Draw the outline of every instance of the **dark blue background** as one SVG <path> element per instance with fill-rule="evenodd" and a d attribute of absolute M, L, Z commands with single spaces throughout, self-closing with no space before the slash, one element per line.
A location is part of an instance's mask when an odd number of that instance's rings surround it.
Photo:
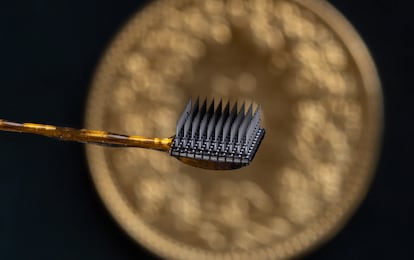
<path fill-rule="evenodd" d="M 75 143 L 60 142 L 42 137 L 9 133 L 0 133 L 0 259 L 133 259 L 150 254 L 130 240 L 109 216 L 96 194 L 87 169 L 83 146 Z M 16 121 L 40 122 L 77 127 L 82 127 L 84 107 L 92 75 L 102 53 L 116 32 L 138 8 L 143 6 L 144 1 L 80 1 L 24 0 L 0 4 L 0 117 Z M 349 1 L 331 0 L 333 4 L 347 16 L 361 34 L 371 51 L 378 66 L 384 89 L 386 120 L 383 148 L 377 174 L 367 198 L 343 231 L 327 244 L 308 257 L 310 259 L 398 259 L 412 258 L 414 196 L 412 163 L 414 126 L 412 103 L 414 40 L 414 16 L 409 8 L 395 1 Z"/>

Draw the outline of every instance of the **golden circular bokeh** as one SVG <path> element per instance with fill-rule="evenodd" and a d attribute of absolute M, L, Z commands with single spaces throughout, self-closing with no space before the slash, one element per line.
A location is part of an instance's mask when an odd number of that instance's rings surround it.
<path fill-rule="evenodd" d="M 87 156 L 94 182 L 106 206 L 119 224 L 136 241 L 158 255 L 166 258 L 183 259 L 278 259 L 299 256 L 332 237 L 344 224 L 362 200 L 371 181 L 377 157 L 382 123 L 382 102 L 380 85 L 375 67 L 365 46 L 351 25 L 327 2 L 315 0 L 228 0 L 194 1 L 156 1 L 132 18 L 115 39 L 104 56 L 97 71 L 89 97 L 86 115 L 86 128 L 129 134 L 166 137 L 174 134 L 176 121 L 189 97 L 204 96 L 235 100 L 251 100 L 262 106 L 266 136 L 252 164 L 242 169 L 228 172 L 202 170 L 185 165 L 163 153 L 133 148 L 87 147 Z"/>

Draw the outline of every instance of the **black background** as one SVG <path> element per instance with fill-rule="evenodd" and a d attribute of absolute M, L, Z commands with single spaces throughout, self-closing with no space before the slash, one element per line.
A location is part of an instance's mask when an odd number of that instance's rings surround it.
<path fill-rule="evenodd" d="M 0 259 L 133 259 L 150 254 L 127 237 L 110 217 L 96 194 L 88 172 L 83 146 L 75 143 L 60 142 L 42 137 L 9 133 L 0 133 Z M 0 3 L 0 117 L 16 121 L 40 122 L 77 127 L 82 126 L 85 103 L 92 75 L 102 53 L 116 32 L 138 8 L 143 7 L 144 1 L 80 1 L 26 0 Z M 408 6 L 394 1 L 349 1 L 331 0 L 330 2 L 346 16 L 360 33 L 370 49 L 378 68 L 383 86 L 385 109 L 385 127 L 382 151 L 376 177 L 365 201 L 344 229 L 332 240 L 310 255 L 308 259 L 406 259 L 413 258 L 414 174 L 411 165 L 414 130 L 414 116 L 412 112 L 412 101 L 414 50 L 414 14 Z"/>

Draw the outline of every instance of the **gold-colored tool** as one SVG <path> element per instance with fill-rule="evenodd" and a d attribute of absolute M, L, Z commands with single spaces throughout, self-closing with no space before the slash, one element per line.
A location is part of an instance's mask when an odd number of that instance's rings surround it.
<path fill-rule="evenodd" d="M 251 162 L 266 132 L 260 126 L 260 107 L 253 115 L 253 103 L 245 112 L 245 103 L 239 108 L 236 102 L 230 111 L 230 103 L 223 105 L 221 101 L 216 108 L 213 101 L 207 107 L 207 98 L 200 105 L 198 97 L 193 106 L 190 99 L 178 121 L 175 136 L 167 138 L 152 138 L 140 136 L 130 136 L 95 130 L 78 129 L 33 123 L 16 123 L 0 119 L 0 130 L 5 131 L 28 133 L 52 137 L 67 141 L 72 141 L 116 147 L 134 147 L 150 149 L 167 152 L 184 163 L 195 167 L 213 170 L 228 170 L 237 169 L 247 165 Z"/>
<path fill-rule="evenodd" d="M 81 129 L 77 129 L 66 127 L 60 127 L 52 125 L 48 125 L 35 123 L 18 123 L 0 119 L 0 130 L 4 131 L 35 134 L 55 138 L 66 141 L 74 141 L 78 142 L 110 146 L 129 147 L 137 147 L 165 151 L 169 151 L 170 146 L 174 138 L 173 137 L 167 138 L 152 138 L 140 136 L 130 136 L 111 133 L 104 131 Z"/>

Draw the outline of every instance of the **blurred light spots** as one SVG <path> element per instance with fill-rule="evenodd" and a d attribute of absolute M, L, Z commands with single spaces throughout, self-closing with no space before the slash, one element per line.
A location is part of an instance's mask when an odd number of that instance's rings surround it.
<path fill-rule="evenodd" d="M 193 226 L 198 224 L 201 218 L 201 212 L 200 203 L 198 199 L 190 197 L 183 195 L 185 196 L 178 196 L 171 200 L 170 204 L 171 210 L 174 215 L 176 226 L 181 231 L 189 230 L 193 229 Z"/>
<path fill-rule="evenodd" d="M 213 233 L 209 233 L 207 237 L 208 241 L 208 244 L 211 248 L 216 250 L 225 249 L 226 247 L 227 242 L 225 236 L 218 232 L 211 232 Z"/>
<path fill-rule="evenodd" d="M 272 230 L 268 227 L 251 222 L 251 216 L 259 214 L 262 215 L 271 213 L 274 207 L 272 199 L 260 186 L 250 181 L 235 182 L 226 180 L 220 180 L 212 191 L 208 193 L 203 202 L 205 212 L 203 216 L 214 216 L 215 221 L 221 225 L 231 230 L 232 236 L 232 244 L 238 248 L 243 248 L 248 247 L 253 243 L 252 245 L 273 239 L 274 235 Z"/>
<path fill-rule="evenodd" d="M 238 80 L 238 86 L 241 92 L 246 93 L 251 93 L 256 90 L 257 86 L 256 78 L 253 74 L 245 72 L 245 73 L 240 74 Z"/>
<path fill-rule="evenodd" d="M 259 243 L 264 245 L 269 243 L 273 241 L 275 237 L 274 232 L 271 228 L 267 227 L 257 223 L 251 223 L 250 225 L 249 232 L 255 239 Z"/>
<path fill-rule="evenodd" d="M 235 193 L 238 195 L 228 196 L 224 197 L 220 199 L 219 204 L 219 210 L 218 214 L 220 214 L 220 219 L 221 223 L 228 227 L 237 228 L 241 228 L 245 227 L 247 222 L 249 218 L 249 205 L 247 199 L 240 197 L 238 193 Z"/>
<path fill-rule="evenodd" d="M 323 87 L 331 93 L 330 94 L 343 96 L 347 94 L 347 86 L 346 82 L 344 78 L 340 73 L 333 72 L 331 73 L 325 74 L 325 77 L 320 77 L 319 81 L 321 85 L 321 87 Z"/>
<path fill-rule="evenodd" d="M 312 16 L 308 18 L 302 15 L 301 10 L 295 5 L 285 2 L 279 2 L 275 4 L 274 13 L 276 18 L 280 19 L 283 26 L 283 30 L 286 36 L 290 38 L 296 38 L 304 40 L 308 39 L 310 40 L 315 38 L 316 31 L 315 24 L 309 20 L 313 18 Z"/>
<path fill-rule="evenodd" d="M 341 192 L 342 188 L 341 186 L 343 181 L 343 177 L 339 171 L 338 167 L 331 163 L 320 163 L 313 166 L 309 174 L 320 186 L 320 190 L 324 199 L 330 202 L 337 202 L 341 197 Z"/>
<path fill-rule="evenodd" d="M 281 71 L 285 70 L 288 66 L 288 62 L 289 57 L 288 56 L 283 54 L 278 53 L 270 56 L 270 63 L 273 69 L 277 71 Z"/>
<path fill-rule="evenodd" d="M 350 138 L 355 139 L 359 137 L 362 130 L 361 131 L 362 118 L 363 116 L 361 108 L 358 103 L 352 102 L 348 102 L 344 109 L 344 113 L 342 115 L 342 119 L 343 117 L 345 121 L 345 125 L 344 127 L 347 134 Z"/>
<path fill-rule="evenodd" d="M 165 158 L 162 153 L 151 151 L 147 151 L 147 158 L 148 163 L 152 168 L 154 170 L 158 172 L 171 172 L 177 168 L 173 166 L 174 161 L 168 160 L 170 158 Z"/>
<path fill-rule="evenodd" d="M 166 56 L 158 57 L 154 64 L 153 70 L 161 74 L 165 80 L 171 81 L 175 82 L 182 78 L 184 75 L 192 73 L 192 67 L 193 65 L 191 60 L 187 56 L 181 55 L 175 55 L 173 56 Z"/>
<path fill-rule="evenodd" d="M 269 218 L 268 224 L 270 229 L 273 233 L 274 234 L 279 237 L 285 237 L 289 235 L 290 235 L 293 230 L 292 224 L 287 220 L 285 218 L 279 217 L 274 217 L 270 219 Z"/>
<path fill-rule="evenodd" d="M 205 55 L 206 47 L 204 43 L 202 41 L 194 39 L 193 41 L 186 46 L 186 51 L 184 52 L 190 56 L 190 57 L 195 58 L 200 58 L 204 56 Z"/>
<path fill-rule="evenodd" d="M 342 70 L 346 68 L 347 66 L 347 62 L 348 62 L 343 49 L 336 41 L 330 41 L 326 44 L 324 44 L 324 52 L 327 62 L 329 62 L 331 66 L 338 70 Z"/>
<path fill-rule="evenodd" d="M 236 233 L 234 237 L 234 243 L 236 247 L 245 250 L 249 250 L 255 248 L 259 245 L 256 241 L 255 239 L 249 232 L 245 231 L 240 231 Z"/>
<path fill-rule="evenodd" d="M 219 74 L 214 76 L 213 75 L 212 80 L 211 87 L 213 91 L 214 95 L 221 96 L 227 96 L 230 94 L 230 90 L 234 84 L 232 80 L 224 75 Z"/>
<path fill-rule="evenodd" d="M 271 73 L 278 75 L 282 74 L 289 66 L 290 62 L 289 60 L 289 56 L 285 53 L 275 52 L 270 56 L 269 63 L 269 69 Z"/>
<path fill-rule="evenodd" d="M 166 197 L 165 196 L 168 192 L 167 188 L 162 180 L 158 178 L 154 177 L 149 177 L 145 178 L 141 178 L 135 185 L 134 191 L 137 201 L 138 206 L 144 217 L 146 221 L 153 222 L 158 220 L 160 216 L 159 214 L 161 209 L 164 205 L 166 201 Z"/>
<path fill-rule="evenodd" d="M 193 7 L 188 9 L 182 19 L 184 20 L 185 26 L 190 32 L 194 34 L 198 37 L 200 38 L 204 38 L 208 32 L 210 26 L 207 19 L 203 14 L 198 8 Z"/>
<path fill-rule="evenodd" d="M 186 33 L 182 31 L 175 31 L 168 29 L 158 29 L 160 30 L 155 30 L 148 34 L 147 38 L 146 38 L 141 42 L 141 46 L 149 52 L 156 54 L 160 51 L 172 51 L 178 54 L 184 54 L 189 56 L 193 58 L 198 58 L 204 55 L 205 50 L 205 46 L 203 42 Z"/>
<path fill-rule="evenodd" d="M 243 16 L 247 15 L 246 1 L 240 0 L 228 0 L 227 3 L 227 13 L 228 13 L 233 16 Z"/>
<path fill-rule="evenodd" d="M 154 125 L 156 128 L 156 132 L 158 136 L 166 136 L 171 135 L 171 131 L 173 131 L 177 120 L 176 119 L 178 116 L 177 112 L 167 108 L 162 108 L 156 111 L 151 111 L 149 114 L 149 118 L 151 118 L 153 122 L 154 120 Z M 161 126 L 157 123 L 162 122 L 162 126 Z"/>
<path fill-rule="evenodd" d="M 242 0 L 228 0 L 227 3 L 226 7 L 227 9 L 227 13 L 231 21 L 233 26 L 241 28 L 243 28 L 248 25 L 248 19 L 244 19 L 249 15 L 250 11 L 248 8 L 246 1 Z"/>
<path fill-rule="evenodd" d="M 213 25 L 212 26 L 211 30 L 213 39 L 217 42 L 223 44 L 229 43 L 232 37 L 232 34 L 229 26 L 223 23 L 218 23 Z"/>
<path fill-rule="evenodd" d="M 247 98 L 252 93 L 257 89 L 257 79 L 255 75 L 247 72 L 243 72 L 238 74 L 231 78 L 222 74 L 217 74 L 212 76 L 211 83 L 211 89 L 214 95 L 220 96 L 224 98 L 237 91 L 238 91 Z M 228 100 L 223 100 L 223 102 Z"/>
<path fill-rule="evenodd" d="M 271 198 L 268 194 L 264 192 L 260 186 L 253 182 L 249 181 L 242 181 L 240 184 L 241 194 L 247 199 L 248 199 L 252 206 L 262 212 L 271 212 L 273 209 L 273 202 Z"/>
<path fill-rule="evenodd" d="M 171 184 L 174 189 L 176 193 L 183 194 L 187 194 L 193 196 L 198 196 L 201 192 L 199 184 L 195 179 L 189 176 L 181 174 L 182 175 L 177 175 L 173 178 L 170 180 Z"/>
<path fill-rule="evenodd" d="M 130 113 L 123 115 L 123 117 L 122 122 L 120 122 L 122 130 L 123 128 L 124 130 L 125 131 L 123 132 L 135 134 L 133 133 L 139 133 L 143 135 L 147 135 L 151 133 L 150 132 L 154 127 L 153 122 L 148 122 L 145 118 L 137 116 L 135 113 Z"/>
<path fill-rule="evenodd" d="M 322 47 L 323 46 L 328 42 L 330 42 L 334 37 L 331 31 L 330 31 L 324 26 L 319 26 L 317 27 L 316 28 L 316 34 L 314 40 L 318 45 Z"/>
<path fill-rule="evenodd" d="M 240 188 L 238 184 L 232 181 L 226 180 L 220 180 L 215 188 L 214 193 L 218 195 L 220 197 L 230 197 L 235 196 L 235 195 L 240 193 Z"/>
<path fill-rule="evenodd" d="M 156 49 L 168 49 L 177 42 L 178 37 L 182 37 L 182 36 L 180 32 L 175 33 L 173 30 L 165 28 L 166 29 L 160 29 L 156 31 L 148 32 L 148 33 L 145 39 L 143 39 L 140 43 L 141 47 L 145 49 L 146 52 Z"/>
<path fill-rule="evenodd" d="M 278 29 L 274 27 L 272 31 L 265 37 L 263 37 L 263 41 L 268 47 L 269 48 L 273 50 L 281 50 L 285 45 L 285 39 L 281 31 Z"/>
<path fill-rule="evenodd" d="M 164 87 L 166 83 L 164 78 L 159 74 L 154 71 L 150 71 L 152 72 L 148 72 L 148 83 L 149 83 L 147 91 L 148 94 L 151 99 L 154 100 L 164 99 L 165 92 L 164 91 Z"/>
<path fill-rule="evenodd" d="M 225 249 L 227 245 L 227 241 L 225 237 L 218 231 L 218 227 L 211 223 L 207 222 L 203 222 L 200 226 L 199 235 L 199 237 L 206 241 L 210 248 L 218 250 L 223 249 Z"/>
<path fill-rule="evenodd" d="M 122 189 L 134 195 L 133 208 L 153 225 L 155 230 L 199 248 L 227 251 L 234 249 L 256 249 L 273 241 L 282 242 L 297 234 L 316 216 L 321 216 L 342 198 L 346 178 L 345 171 L 355 155 L 350 138 L 360 136 L 363 112 L 355 99 L 360 83 L 350 68 L 353 62 L 344 48 L 331 32 L 310 13 L 304 13 L 301 6 L 283 1 L 258 0 L 252 1 L 237 0 L 219 1 L 215 0 L 192 3 L 179 9 L 169 8 L 164 11 L 159 23 L 136 32 L 139 36 L 120 67 L 120 79 L 113 84 L 113 100 L 108 103 L 115 116 L 109 118 L 116 123 L 115 129 L 120 132 L 152 136 L 169 136 L 173 133 L 177 118 L 188 97 L 198 91 L 227 101 L 237 96 L 241 99 L 262 99 L 280 112 L 282 116 L 269 109 L 263 112 L 264 125 L 277 125 L 281 133 L 269 132 L 273 139 L 267 141 L 269 158 L 261 165 L 252 165 L 253 177 L 241 174 L 233 178 L 207 174 L 193 175 L 193 169 L 187 169 L 177 161 L 154 151 L 127 149 L 121 152 L 109 152 Z M 214 67 L 228 57 L 210 56 L 215 51 L 248 59 L 248 67 L 237 58 L 221 67 Z M 276 255 L 285 256 L 298 248 L 300 244 L 281 246 L 278 251 L 265 251 L 272 258 Z M 282 154 L 284 160 L 276 163 L 279 171 L 265 172 L 276 164 L 270 160 Z M 288 103 L 284 109 L 279 109 L 282 102 Z M 273 94 L 283 96 L 275 100 Z M 277 149 L 284 151 L 278 155 Z M 270 95 L 264 98 L 259 95 Z"/>
<path fill-rule="evenodd" d="M 150 204 L 159 204 L 159 203 L 164 201 L 165 199 L 165 195 L 167 192 L 165 185 L 159 178 L 152 177 L 150 178 L 144 178 L 138 183 L 137 183 L 135 191 L 137 196 L 138 196 Z"/>
<path fill-rule="evenodd" d="M 254 0 L 256 1 L 251 1 L 250 4 L 252 10 L 257 12 L 260 13 L 266 13 L 270 10 L 272 10 L 274 6 L 273 5 L 273 1 L 271 0 Z"/>
<path fill-rule="evenodd" d="M 284 187 L 293 187 L 297 189 L 301 189 L 302 190 L 307 188 L 308 186 L 308 181 L 303 173 L 295 169 L 287 167 L 288 168 L 284 168 L 280 174 L 281 178 L 280 180 L 280 184 Z"/>
<path fill-rule="evenodd" d="M 151 70 L 147 70 L 145 71 L 140 72 L 142 73 L 137 73 L 131 76 L 130 84 L 133 89 L 136 93 L 136 94 L 141 95 L 142 93 L 146 93 L 150 87 L 152 83 L 150 80 L 151 80 Z"/>
<path fill-rule="evenodd" d="M 134 52 L 130 54 L 125 62 L 125 67 L 126 71 L 132 75 L 139 73 L 140 74 L 148 69 L 149 65 L 149 61 L 142 55 L 136 52 Z"/>
<path fill-rule="evenodd" d="M 308 65 L 312 66 L 314 64 L 319 67 L 322 62 L 323 62 L 322 59 L 320 51 L 316 48 L 316 46 L 308 42 L 302 42 L 295 45 L 293 51 L 294 57 L 300 61 L 303 65 Z"/>
<path fill-rule="evenodd" d="M 313 126 L 306 124 L 297 124 L 296 133 L 295 131 L 297 139 L 307 143 L 306 144 L 314 145 L 318 142 L 319 132 L 318 134 L 315 130 L 315 126 Z"/>
<path fill-rule="evenodd" d="M 132 106 L 135 101 L 135 95 L 134 91 L 131 86 L 127 80 L 120 80 L 117 85 L 113 88 L 113 99 L 112 101 L 115 105 L 117 109 L 127 109 Z"/>
<path fill-rule="evenodd" d="M 224 12 L 224 5 L 223 1 L 215 0 L 210 0 L 204 2 L 205 11 L 210 14 L 216 15 L 217 14 Z"/>
<path fill-rule="evenodd" d="M 114 170 L 122 172 L 123 171 L 131 171 L 131 169 L 135 168 L 140 165 L 140 162 L 136 160 L 136 156 L 140 156 L 140 152 L 132 152 L 132 150 L 116 150 L 111 156 L 109 160 L 109 162 L 113 164 L 114 166 Z M 133 174 L 129 174 L 131 175 L 122 175 L 120 179 L 123 182 L 131 184 L 135 183 L 137 179 L 137 176 Z M 146 168 L 142 168 L 143 171 Z"/>
<path fill-rule="evenodd" d="M 321 95 L 325 91 L 330 94 L 342 96 L 355 94 L 355 80 L 344 71 L 348 64 L 345 53 L 339 43 L 333 39 L 331 39 L 323 44 L 318 43 L 314 43 L 307 41 L 303 41 L 296 44 L 293 50 L 293 54 L 296 60 L 300 62 L 301 69 L 298 70 L 297 76 L 293 81 L 292 93 L 301 94 L 309 94 L 317 90 L 321 91 Z"/>
<path fill-rule="evenodd" d="M 294 111 L 294 115 L 297 117 L 300 124 L 310 124 L 314 127 L 320 130 L 320 127 L 324 125 L 323 124 L 325 121 L 327 113 L 326 108 L 319 102 L 311 100 L 303 100 L 305 101 L 298 102 Z"/>
<path fill-rule="evenodd" d="M 274 13 L 277 17 L 286 21 L 285 23 L 289 23 L 292 19 L 297 17 L 300 16 L 300 10 L 296 5 L 289 3 L 285 1 L 279 1 L 274 4 Z"/>
<path fill-rule="evenodd" d="M 298 19 L 297 18 L 296 23 L 291 23 L 291 26 L 286 26 L 284 27 L 286 34 L 295 37 L 303 39 L 307 39 L 310 40 L 315 38 L 316 30 L 314 24 L 307 20 L 303 18 L 302 19 Z"/>
<path fill-rule="evenodd" d="M 279 178 L 280 188 L 277 192 L 286 214 L 289 220 L 297 224 L 302 224 L 306 223 L 320 213 L 322 202 L 316 197 L 317 191 L 317 187 L 314 183 L 310 182 L 304 173 L 292 168 L 284 168 L 279 174 Z"/>
<path fill-rule="evenodd" d="M 184 14 L 181 9 L 176 6 L 170 5 L 166 6 L 160 10 L 163 20 L 164 20 L 169 22 L 162 22 L 162 26 L 159 27 L 174 29 L 181 30 L 183 25 L 183 20 L 182 18 Z M 154 26 L 157 27 L 159 26 Z"/>
<path fill-rule="evenodd" d="M 116 152 L 112 158 L 113 163 L 118 166 L 118 165 L 121 167 L 125 167 L 129 165 L 135 165 L 136 161 L 136 158 L 139 157 L 143 156 L 145 158 L 144 154 L 145 154 L 144 150 L 140 149 L 125 149 L 124 151 L 120 150 Z"/>
<path fill-rule="evenodd" d="M 324 139 L 330 147 L 331 153 L 327 153 L 327 155 L 331 156 L 331 160 L 339 164 L 347 164 L 351 160 L 350 151 L 350 147 L 347 139 L 348 139 L 344 132 L 339 129 L 333 123 L 327 123 L 324 133 Z"/>
<path fill-rule="evenodd" d="M 252 31 L 255 41 L 260 47 L 273 50 L 280 50 L 285 44 L 285 40 L 283 35 L 279 28 L 275 26 L 272 22 L 269 17 L 263 16 L 260 12 L 251 19 L 250 23 L 250 27 Z"/>
<path fill-rule="evenodd" d="M 296 142 L 292 150 L 298 158 L 302 156 L 309 158 L 307 154 L 309 149 L 301 150 L 306 147 L 318 147 L 317 152 L 311 154 L 316 158 L 325 158 L 325 160 L 334 161 L 338 163 L 344 163 L 350 159 L 349 150 L 350 148 L 347 141 L 347 136 L 339 128 L 329 121 L 327 116 L 328 112 L 322 104 L 317 102 L 308 101 L 298 103 L 297 115 L 300 120 L 296 127 L 295 132 L 298 142 Z"/>
<path fill-rule="evenodd" d="M 299 69 L 296 73 L 294 78 L 289 79 L 289 83 L 291 83 L 285 86 L 288 92 L 296 96 L 304 96 L 313 94 L 317 88 L 317 87 L 314 83 L 314 76 L 312 72 L 309 68 L 304 67 L 304 68 Z"/>
<path fill-rule="evenodd" d="M 297 140 L 292 141 L 288 143 L 288 147 L 287 147 L 289 151 L 292 155 L 295 161 L 298 161 L 305 166 L 307 166 L 313 164 L 317 159 L 318 154 L 314 154 L 315 147 L 311 144 L 310 143 L 300 142 L 300 138 L 297 138 Z"/>

